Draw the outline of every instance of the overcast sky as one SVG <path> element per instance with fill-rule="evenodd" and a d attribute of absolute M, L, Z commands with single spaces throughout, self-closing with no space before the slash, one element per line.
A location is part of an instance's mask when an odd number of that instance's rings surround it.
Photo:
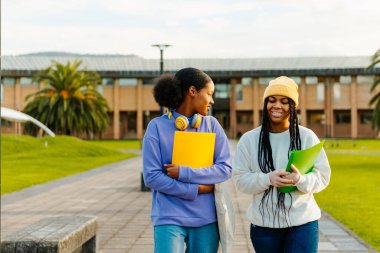
<path fill-rule="evenodd" d="M 44 51 L 60 51 L 78 53 L 105 54 L 134 54 L 147 58 L 159 58 L 159 51 L 152 44 L 162 43 L 174 45 L 165 51 L 165 58 L 217 58 L 264 57 L 334 56 L 372 55 L 380 46 L 380 0 L 205 0 L 1 0 L 1 45 L 2 55 L 19 54 Z"/>

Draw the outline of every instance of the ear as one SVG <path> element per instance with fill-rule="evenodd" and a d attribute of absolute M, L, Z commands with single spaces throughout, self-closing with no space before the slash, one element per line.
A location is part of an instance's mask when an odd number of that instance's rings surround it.
<path fill-rule="evenodd" d="M 188 92 L 189 90 L 189 95 L 191 96 L 195 96 L 196 92 L 196 90 L 195 86 L 190 86 Z"/>

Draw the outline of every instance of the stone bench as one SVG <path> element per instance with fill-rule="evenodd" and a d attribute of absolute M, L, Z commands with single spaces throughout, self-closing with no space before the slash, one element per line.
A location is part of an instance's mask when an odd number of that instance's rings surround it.
<path fill-rule="evenodd" d="M 96 235 L 97 226 L 96 217 L 72 216 L 58 216 L 45 218 L 1 239 L 0 250 L 1 253 L 79 253 L 95 253 L 97 250 Z"/>

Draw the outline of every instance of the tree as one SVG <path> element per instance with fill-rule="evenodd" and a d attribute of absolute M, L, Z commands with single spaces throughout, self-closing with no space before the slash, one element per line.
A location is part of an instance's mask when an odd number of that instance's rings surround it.
<path fill-rule="evenodd" d="M 26 97 L 26 100 L 32 99 L 25 107 L 24 112 L 37 119 L 58 134 L 63 134 L 67 135 L 78 134 L 85 132 L 88 135 L 101 133 L 106 130 L 108 123 L 108 117 L 107 112 L 109 109 L 106 99 L 97 91 L 97 86 L 101 80 L 97 73 L 78 69 L 82 61 L 67 62 L 66 65 L 53 61 L 52 65 L 36 74 L 33 79 L 37 82 L 42 84 L 42 88 L 38 91 Z M 38 130 L 34 125 L 26 123 L 25 127 L 25 131 L 35 135 Z"/>
<path fill-rule="evenodd" d="M 380 131 L 380 89 L 378 89 L 378 87 L 380 88 L 380 79 L 377 75 L 377 77 L 375 77 L 374 83 L 371 88 L 371 92 L 375 92 L 377 89 L 377 91 L 371 99 L 369 103 L 371 106 L 374 105 L 374 109 L 373 113 L 372 124 L 373 127 L 377 133 Z M 368 68 L 372 69 L 373 67 L 374 69 L 376 65 L 380 63 L 380 48 L 372 57 L 372 62 L 370 66 Z"/>

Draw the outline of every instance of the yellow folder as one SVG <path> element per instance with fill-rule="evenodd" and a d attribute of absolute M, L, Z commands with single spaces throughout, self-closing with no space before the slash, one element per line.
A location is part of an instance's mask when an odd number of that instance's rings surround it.
<path fill-rule="evenodd" d="M 172 158 L 172 164 L 188 166 L 194 169 L 202 168 L 207 167 L 213 165 L 214 152 L 215 146 L 215 142 L 216 134 L 214 133 L 188 132 L 176 131 L 174 135 L 174 140 Z"/>

